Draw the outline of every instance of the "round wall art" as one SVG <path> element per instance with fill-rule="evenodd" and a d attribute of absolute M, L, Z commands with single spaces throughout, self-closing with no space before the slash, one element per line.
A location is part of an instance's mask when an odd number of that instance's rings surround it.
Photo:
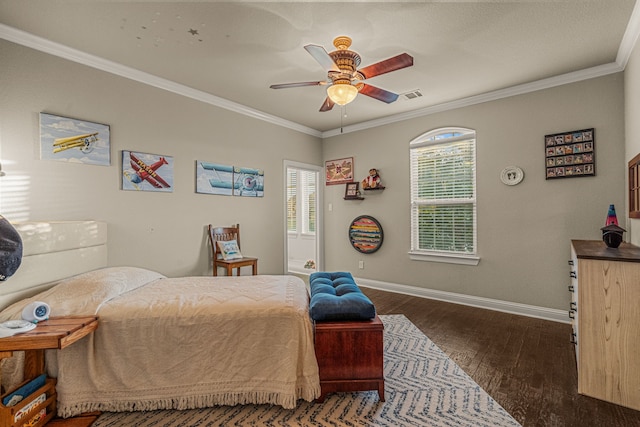
<path fill-rule="evenodd" d="M 349 230 L 349 238 L 352 246 L 358 251 L 365 254 L 377 251 L 383 243 L 383 231 L 381 225 L 374 217 L 363 215 L 354 219 L 350 225 Z"/>
<path fill-rule="evenodd" d="M 501 171 L 500 178 L 502 182 L 506 185 L 510 185 L 510 186 L 519 184 L 524 178 L 524 173 L 522 169 L 518 167 L 514 166 L 508 166 Z"/>

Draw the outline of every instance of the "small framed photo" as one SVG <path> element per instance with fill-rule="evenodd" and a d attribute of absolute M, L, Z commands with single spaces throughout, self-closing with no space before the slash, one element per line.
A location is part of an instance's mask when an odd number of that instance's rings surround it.
<path fill-rule="evenodd" d="M 347 199 L 354 199 L 359 198 L 359 182 L 351 182 L 346 184 L 345 190 L 345 194 L 344 198 Z"/>

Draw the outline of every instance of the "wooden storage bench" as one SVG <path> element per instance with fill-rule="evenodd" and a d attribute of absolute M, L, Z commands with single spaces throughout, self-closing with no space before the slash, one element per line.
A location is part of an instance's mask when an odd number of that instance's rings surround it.
<path fill-rule="evenodd" d="M 321 388 L 321 396 L 316 400 L 321 403 L 328 393 L 358 391 L 377 390 L 380 400 L 384 402 L 383 332 L 384 326 L 377 315 L 372 320 L 319 321 L 315 322 L 315 351 L 318 362 Z"/>

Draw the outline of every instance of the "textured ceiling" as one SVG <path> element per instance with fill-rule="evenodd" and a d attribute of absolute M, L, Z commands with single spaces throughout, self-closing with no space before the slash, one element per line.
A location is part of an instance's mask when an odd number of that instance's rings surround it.
<path fill-rule="evenodd" d="M 28 0 L 0 0 L 0 23 L 104 59 L 151 74 L 320 131 L 405 113 L 460 99 L 615 62 L 636 0 L 474 1 L 357 2 L 338 3 L 322 2 L 156 2 Z M 418 89 L 423 96 L 410 100 L 403 98 L 389 105 L 361 94 L 346 108 L 346 118 L 338 106 L 328 112 L 318 112 L 326 95 L 326 86 L 316 86 L 276 90 L 268 88 L 272 84 L 326 79 L 326 71 L 303 49 L 306 44 L 319 44 L 332 51 L 332 40 L 341 34 L 353 38 L 352 49 L 362 56 L 362 67 L 405 52 L 414 57 L 414 66 L 372 78 L 367 83 L 400 94 Z"/>

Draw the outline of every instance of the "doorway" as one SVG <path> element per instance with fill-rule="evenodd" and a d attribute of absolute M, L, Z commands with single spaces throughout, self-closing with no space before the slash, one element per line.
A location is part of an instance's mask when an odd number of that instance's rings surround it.
<path fill-rule="evenodd" d="M 321 182 L 323 167 L 290 161 L 285 161 L 284 165 L 285 189 L 285 240 L 284 269 L 285 273 L 301 275 L 308 275 L 316 271 L 321 271 L 323 267 L 322 232 L 322 189 Z"/>

